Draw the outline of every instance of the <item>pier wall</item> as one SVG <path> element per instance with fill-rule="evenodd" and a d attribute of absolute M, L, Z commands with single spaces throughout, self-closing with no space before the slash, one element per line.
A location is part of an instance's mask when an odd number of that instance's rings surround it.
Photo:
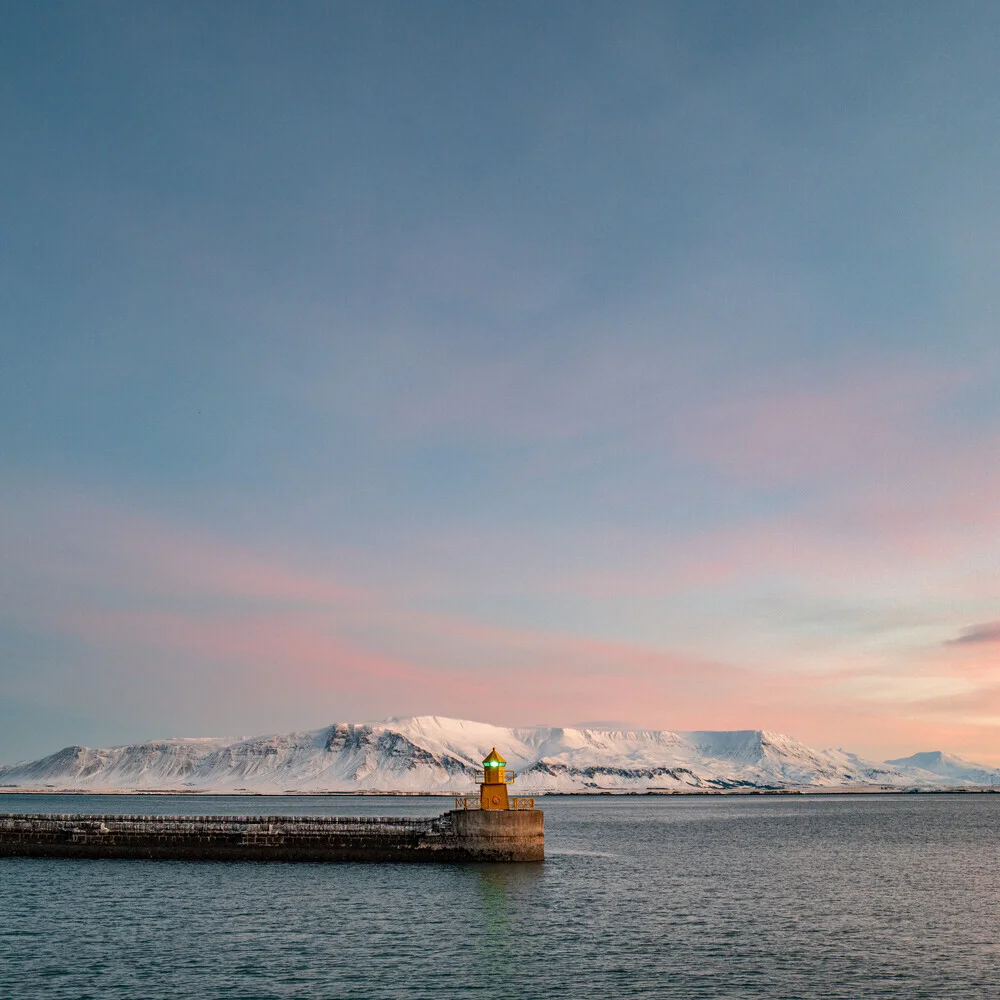
<path fill-rule="evenodd" d="M 451 815 L 455 838 L 471 856 L 478 860 L 531 861 L 544 860 L 544 818 L 542 810 L 531 810 L 517 811 L 484 810 L 454 811 L 446 815 Z"/>
<path fill-rule="evenodd" d="M 542 811 L 455 811 L 432 818 L 377 817 L 195 816 L 48 815 L 44 814 L 0 815 L 0 856 L 267 861 L 536 861 L 544 858 L 544 823 Z"/>

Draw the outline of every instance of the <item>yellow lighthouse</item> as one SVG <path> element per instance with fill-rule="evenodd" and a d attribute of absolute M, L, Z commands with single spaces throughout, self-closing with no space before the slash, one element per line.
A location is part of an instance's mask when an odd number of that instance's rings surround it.
<path fill-rule="evenodd" d="M 506 769 L 506 762 L 494 747 L 483 761 L 482 771 L 476 771 L 476 779 L 480 784 L 480 794 L 478 798 L 473 796 L 456 796 L 455 808 L 464 812 L 471 810 L 506 811 L 535 810 L 535 801 L 533 797 L 520 797 L 508 796 L 507 786 L 515 781 L 515 774 Z"/>
<path fill-rule="evenodd" d="M 514 774 L 508 776 L 505 768 L 506 762 L 499 754 L 494 746 L 483 762 L 483 780 L 481 784 L 481 792 L 480 807 L 484 810 L 508 810 L 510 806 L 508 797 L 507 784 L 514 780 Z"/>

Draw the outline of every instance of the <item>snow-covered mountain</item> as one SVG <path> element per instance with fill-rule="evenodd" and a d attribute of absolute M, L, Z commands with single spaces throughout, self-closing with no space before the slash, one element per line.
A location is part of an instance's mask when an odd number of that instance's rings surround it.
<path fill-rule="evenodd" d="M 897 768 L 915 782 L 926 783 L 929 776 L 937 781 L 959 786 L 965 785 L 991 786 L 1000 784 L 1000 769 L 987 767 L 941 751 L 919 752 L 908 757 L 887 761 L 887 764 Z"/>
<path fill-rule="evenodd" d="M 841 750 L 816 751 L 787 736 L 762 730 L 680 732 L 647 730 L 535 727 L 505 728 L 482 723 L 428 716 L 364 724 L 339 723 L 319 730 L 245 739 L 167 739 L 107 749 L 69 747 L 39 760 L 0 767 L 0 788 L 289 792 L 344 791 L 472 792 L 475 772 L 490 748 L 496 745 L 519 776 L 515 788 L 523 794 L 547 792 L 674 790 L 760 788 L 982 784 L 974 775 L 993 773 L 955 758 L 967 771 L 947 771 L 950 764 L 914 758 L 879 764 Z"/>

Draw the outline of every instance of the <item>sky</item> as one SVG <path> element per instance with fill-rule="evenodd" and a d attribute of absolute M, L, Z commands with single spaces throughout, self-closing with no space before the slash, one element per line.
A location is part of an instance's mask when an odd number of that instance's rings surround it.
<path fill-rule="evenodd" d="M 426 713 L 516 725 L 624 724 L 659 729 L 769 729 L 880 759 L 936 748 L 1000 765 L 1000 61 L 1000 8 L 989 2 L 421 2 L 13 2 L 0 32 L 0 763 L 40 756 L 72 743 L 101 747 L 154 737 L 259 734 Z"/>

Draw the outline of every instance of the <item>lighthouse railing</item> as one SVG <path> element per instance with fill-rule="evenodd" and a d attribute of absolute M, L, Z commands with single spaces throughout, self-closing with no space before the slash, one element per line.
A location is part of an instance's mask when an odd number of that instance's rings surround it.
<path fill-rule="evenodd" d="M 455 796 L 455 809 L 465 811 L 481 809 L 481 800 L 479 796 Z M 535 809 L 535 801 L 534 797 L 511 797 L 509 800 L 509 810 L 523 811 Z"/>

